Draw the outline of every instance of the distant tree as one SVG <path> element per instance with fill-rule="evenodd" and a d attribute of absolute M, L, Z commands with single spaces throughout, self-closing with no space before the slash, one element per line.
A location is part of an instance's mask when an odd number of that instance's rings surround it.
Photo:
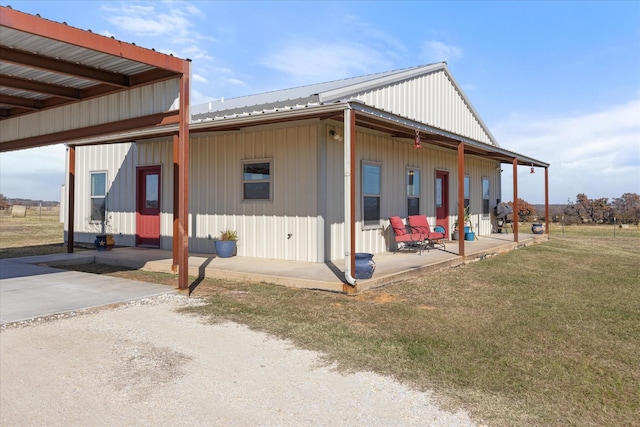
<path fill-rule="evenodd" d="M 0 210 L 4 210 L 9 208 L 9 202 L 7 198 L 1 193 L 0 194 Z"/>
<path fill-rule="evenodd" d="M 569 206 L 569 210 L 573 210 L 578 217 L 584 222 L 590 222 L 597 223 L 610 222 L 614 215 L 613 207 L 608 203 L 608 198 L 589 199 L 587 195 L 583 193 L 579 193 L 576 197 L 576 201 Z"/>
<path fill-rule="evenodd" d="M 610 203 L 608 198 L 589 199 L 586 194 L 581 193 L 576 196 L 576 200 L 573 204 L 569 201 L 565 209 L 565 215 L 579 219 L 579 222 L 606 223 L 611 223 L 615 219 L 632 222 L 634 217 L 640 219 L 640 203 L 638 200 L 638 196 L 633 193 L 625 193 L 622 198 L 616 199 Z"/>
<path fill-rule="evenodd" d="M 640 196 L 635 193 L 625 193 L 619 198 L 614 198 L 612 202 L 616 217 L 619 222 L 637 224 L 640 222 Z"/>
<path fill-rule="evenodd" d="M 518 197 L 517 209 L 518 217 L 519 222 L 529 222 L 535 219 L 536 213 L 535 207 L 524 200 Z M 508 204 L 513 210 L 513 202 L 508 202 Z"/>

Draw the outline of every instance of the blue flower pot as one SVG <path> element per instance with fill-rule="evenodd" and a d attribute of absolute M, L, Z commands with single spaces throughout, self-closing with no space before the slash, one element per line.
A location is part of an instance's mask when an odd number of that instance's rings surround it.
<path fill-rule="evenodd" d="M 373 254 L 367 253 L 355 253 L 355 279 L 370 279 L 374 272 L 376 266 L 373 260 Z"/>
<path fill-rule="evenodd" d="M 227 258 L 232 257 L 235 253 L 236 245 L 236 241 L 232 240 L 215 240 L 215 246 L 218 257 L 223 258 Z"/>
<path fill-rule="evenodd" d="M 476 240 L 475 239 L 475 232 L 466 232 L 465 235 L 465 240 L 470 241 Z"/>
<path fill-rule="evenodd" d="M 106 251 L 107 249 L 107 236 L 105 235 L 97 235 L 95 240 L 94 243 L 95 248 L 99 251 Z"/>

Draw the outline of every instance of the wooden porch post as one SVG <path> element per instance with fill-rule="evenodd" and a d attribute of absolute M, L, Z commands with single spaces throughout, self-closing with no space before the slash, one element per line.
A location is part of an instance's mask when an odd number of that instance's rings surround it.
<path fill-rule="evenodd" d="M 546 167 L 545 170 L 545 232 L 548 237 L 549 233 L 549 184 L 548 167 Z"/>
<path fill-rule="evenodd" d="M 459 141 L 458 146 L 458 217 L 458 236 L 459 254 L 464 260 L 465 254 L 464 227 L 464 174 L 465 170 L 464 153 L 464 143 Z"/>
<path fill-rule="evenodd" d="M 178 136 L 179 142 L 179 187 L 178 208 L 179 214 L 178 223 L 179 245 L 179 290 L 185 290 L 189 288 L 188 275 L 188 259 L 189 255 L 188 246 L 189 233 L 188 226 L 188 217 L 189 211 L 188 198 L 189 155 L 189 93 L 190 63 L 185 73 L 183 73 L 180 79 L 180 109 L 179 132 Z"/>
<path fill-rule="evenodd" d="M 180 258 L 180 249 L 179 249 L 181 242 L 179 238 L 179 227 L 180 209 L 179 200 L 180 188 L 179 186 L 180 182 L 179 178 L 180 170 L 180 141 L 178 135 L 174 135 L 173 138 L 173 220 L 172 243 L 172 263 L 171 272 L 177 272 Z"/>
<path fill-rule="evenodd" d="M 68 190 L 67 217 L 68 224 L 67 241 L 67 253 L 74 253 L 74 232 L 75 210 L 75 181 L 76 165 L 75 146 L 68 146 L 68 185 L 67 192 Z"/>
<path fill-rule="evenodd" d="M 515 157 L 513 160 L 513 226 L 514 242 L 518 243 L 518 224 L 519 218 L 518 211 L 519 213 L 518 206 L 518 191 L 517 182 L 518 184 L 517 175 L 517 170 L 518 162 Z"/>

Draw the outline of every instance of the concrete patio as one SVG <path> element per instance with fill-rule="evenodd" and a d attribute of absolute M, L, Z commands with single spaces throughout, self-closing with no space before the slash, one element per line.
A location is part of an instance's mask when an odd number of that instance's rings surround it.
<path fill-rule="evenodd" d="M 343 279 L 344 260 L 325 263 L 300 262 L 236 256 L 231 258 L 219 258 L 212 254 L 189 253 L 189 275 L 201 278 L 215 278 L 242 281 L 272 283 L 291 287 L 342 292 L 348 291 Z M 420 254 L 413 250 L 375 254 L 376 269 L 371 280 L 358 280 L 356 292 L 386 285 L 410 278 L 428 271 L 445 268 L 507 252 L 516 248 L 543 242 L 547 240 L 549 236 L 519 233 L 517 244 L 513 240 L 513 234 L 495 234 L 480 236 L 478 240 L 465 242 L 465 260 L 458 255 L 458 241 L 447 242 L 446 251 L 438 249 L 425 250 Z M 153 271 L 171 273 L 172 253 L 165 250 L 129 247 L 123 247 L 103 252 L 89 251 L 72 254 L 61 254 L 42 257 L 35 257 L 20 259 L 27 263 L 45 264 L 49 266 L 77 263 L 89 263 L 94 262 Z"/>

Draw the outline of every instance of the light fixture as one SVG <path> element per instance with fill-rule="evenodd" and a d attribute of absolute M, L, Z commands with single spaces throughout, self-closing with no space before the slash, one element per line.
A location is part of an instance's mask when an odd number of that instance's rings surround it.
<path fill-rule="evenodd" d="M 415 133 L 414 144 L 414 148 L 422 148 L 419 131 L 416 128 Z"/>
<path fill-rule="evenodd" d="M 535 172 L 534 168 L 533 163 L 531 165 L 530 174 L 535 174 Z"/>
<path fill-rule="evenodd" d="M 342 141 L 343 138 L 342 137 L 339 133 L 332 129 L 332 130 L 329 131 L 329 133 L 333 138 L 336 141 Z"/>

